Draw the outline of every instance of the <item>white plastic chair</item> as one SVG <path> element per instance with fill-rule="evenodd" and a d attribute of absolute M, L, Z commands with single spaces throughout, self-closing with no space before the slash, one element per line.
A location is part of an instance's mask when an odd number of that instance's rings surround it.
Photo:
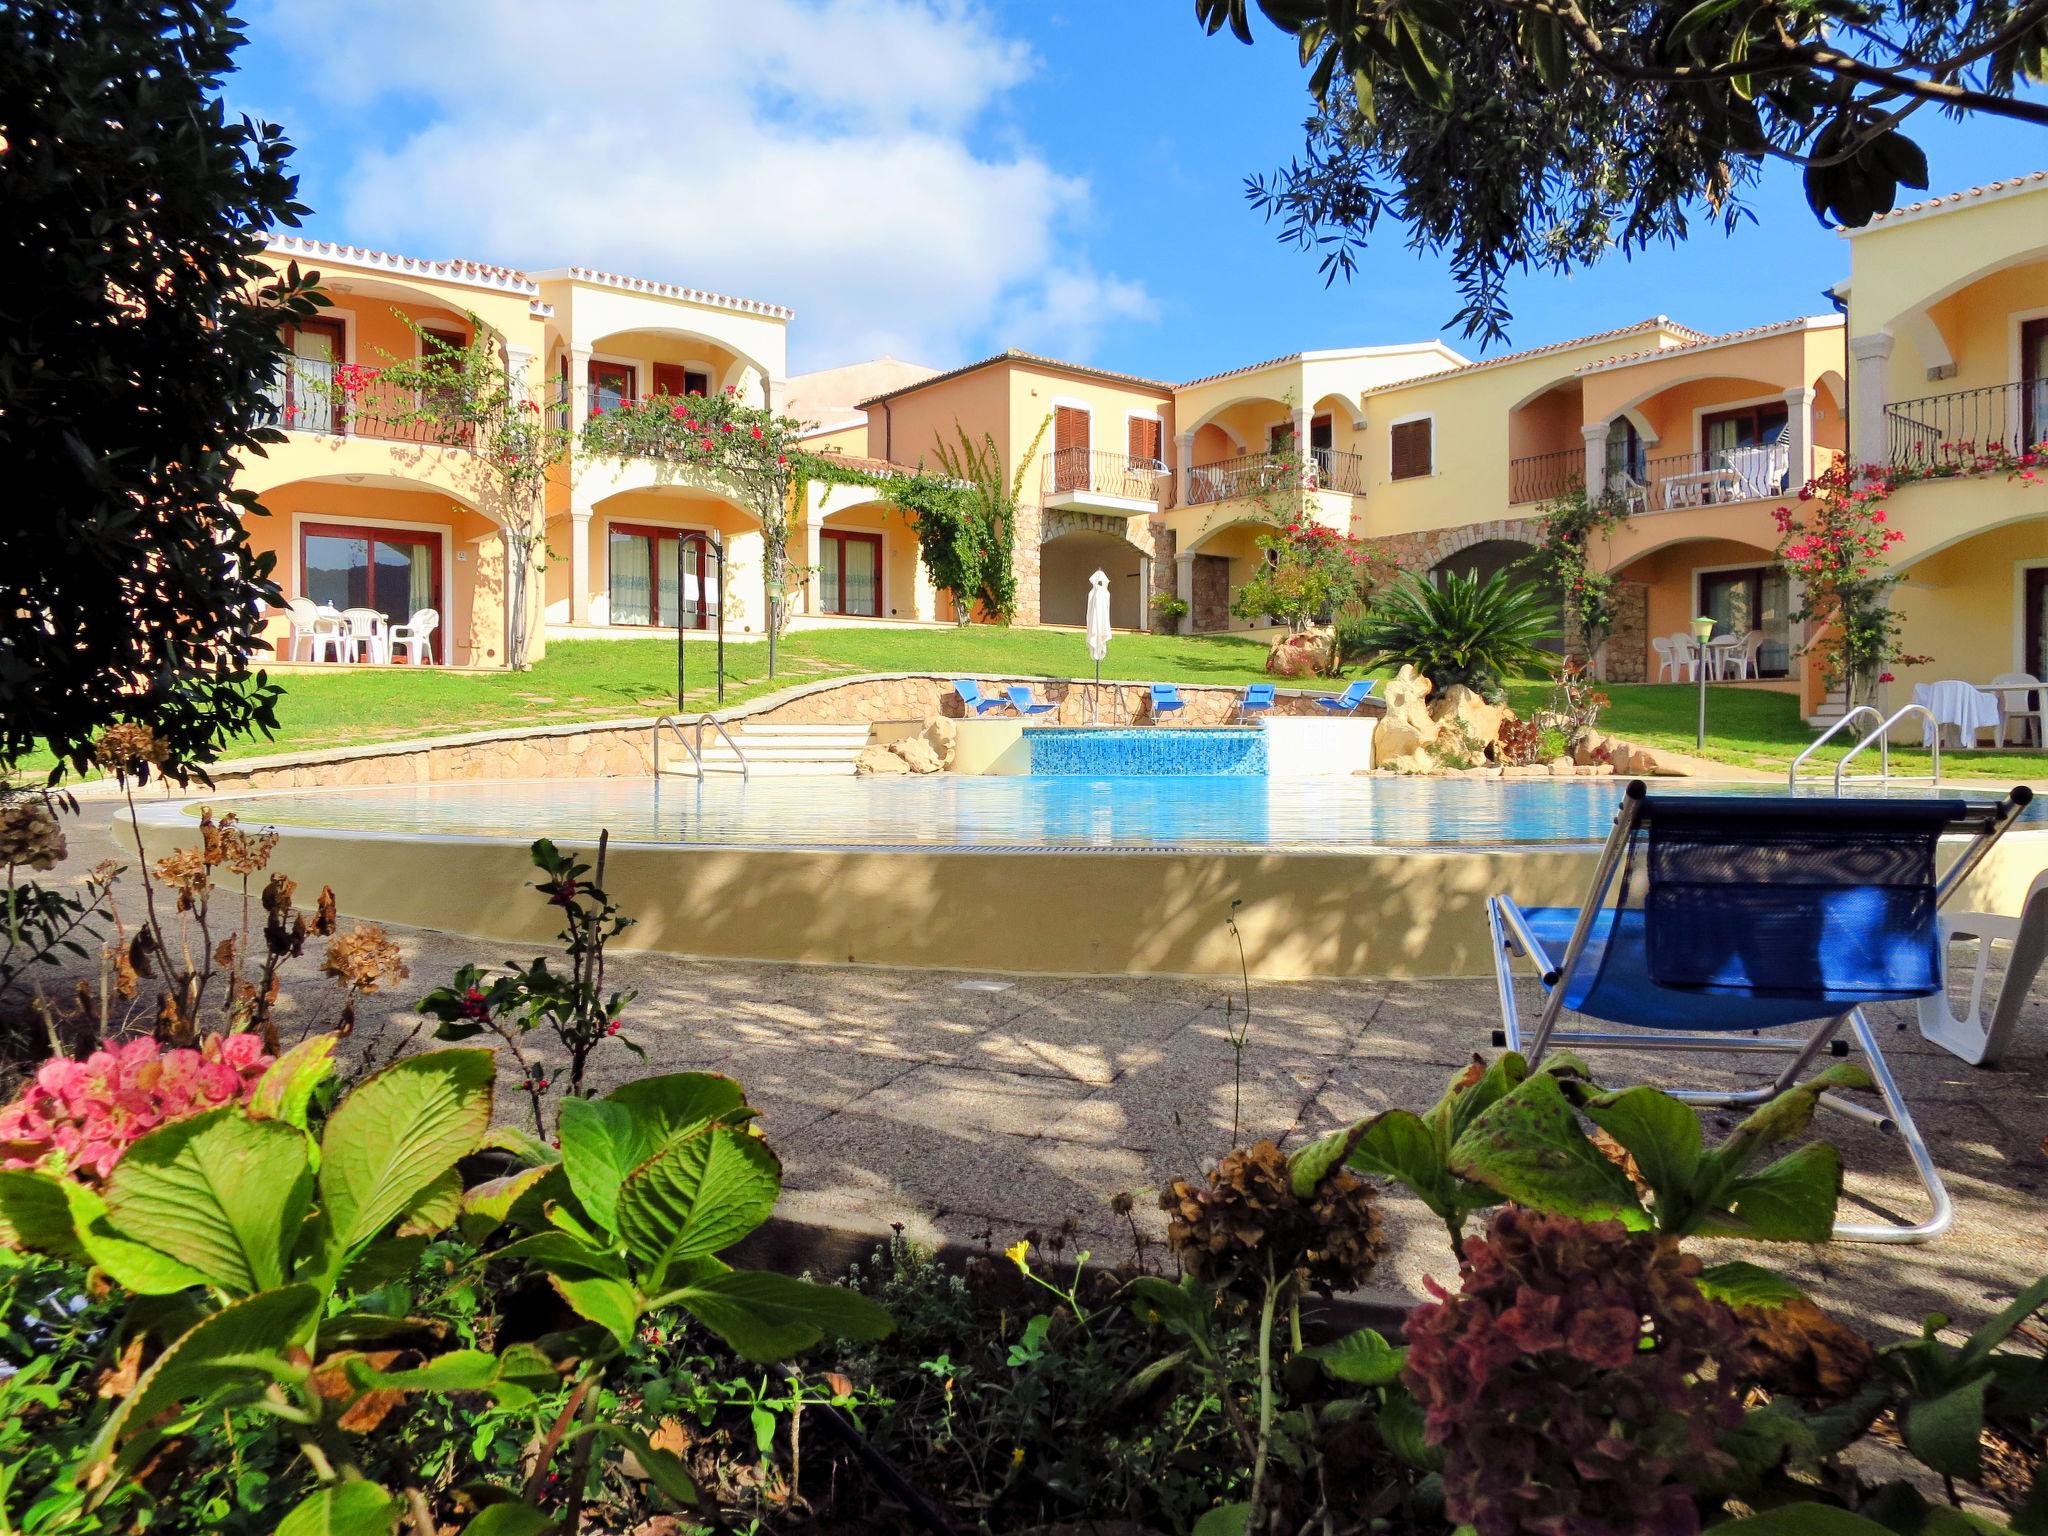
<path fill-rule="evenodd" d="M 2048 744 L 2048 731 L 2044 731 L 2044 705 L 2030 700 L 2040 700 L 2048 689 L 2039 679 L 2025 672 L 2001 673 L 1991 680 L 1990 690 L 1998 696 L 2000 710 L 1999 745 L 2026 745 L 2024 738 L 2016 743 L 2009 740 L 2010 728 L 2014 723 L 2032 722 L 2032 743 L 2037 746 Z"/>
<path fill-rule="evenodd" d="M 1729 659 L 1734 669 L 1735 680 L 1760 678 L 1760 651 L 1766 639 L 1763 630 L 1751 629 L 1743 638 L 1742 644 Z"/>
<path fill-rule="evenodd" d="M 1984 913 L 1940 913 L 1943 992 L 1918 1000 L 1918 1024 L 1923 1037 L 1971 1065 L 1995 1065 L 2008 1044 L 2048 951 L 2048 872 L 2036 877 L 2016 918 Z M 1963 1013 L 1957 1014 L 1949 988 L 1954 943 L 1974 941 L 1977 947 Z M 1984 999 L 1996 944 L 2008 945 L 2005 969 L 1988 1023 L 1984 1015 Z"/>
<path fill-rule="evenodd" d="M 355 607 L 341 611 L 341 618 L 346 626 L 347 659 L 352 663 L 366 656 L 372 663 L 382 664 L 390 660 L 385 641 L 386 616 L 380 611 L 364 607 Z"/>
<path fill-rule="evenodd" d="M 305 597 L 288 601 L 291 624 L 289 659 L 298 660 L 300 643 L 304 641 L 311 654 L 306 659 L 316 662 L 340 662 L 350 659 L 350 645 L 344 621 L 338 611 L 317 604 Z"/>
<path fill-rule="evenodd" d="M 1674 653 L 1671 638 L 1664 636 L 1651 637 L 1650 644 L 1658 659 L 1657 681 L 1664 681 L 1668 676 L 1673 682 L 1677 680 L 1678 663 Z"/>
<path fill-rule="evenodd" d="M 431 664 L 434 660 L 431 639 L 440 622 L 437 609 L 425 608 L 413 612 L 406 624 L 391 628 L 386 638 L 388 652 L 392 661 L 397 662 L 400 650 L 406 651 L 409 663 L 415 665 Z"/>
<path fill-rule="evenodd" d="M 300 597 L 287 600 L 285 606 L 289 627 L 286 651 L 286 660 L 300 660 L 302 644 L 308 649 L 314 649 L 319 631 L 320 613 L 317 605 L 310 599 Z"/>
<path fill-rule="evenodd" d="M 1675 664 L 1680 675 L 1679 680 L 1689 682 L 1697 681 L 1702 660 L 1700 650 L 1689 633 L 1681 631 L 1672 634 L 1669 639 Z"/>

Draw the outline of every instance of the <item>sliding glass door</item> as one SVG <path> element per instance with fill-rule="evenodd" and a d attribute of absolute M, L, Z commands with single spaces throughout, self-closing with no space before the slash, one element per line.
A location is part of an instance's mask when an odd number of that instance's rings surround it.
<path fill-rule="evenodd" d="M 881 573 L 883 542 L 882 535 L 829 529 L 821 531 L 819 584 L 822 611 L 833 614 L 876 617 L 881 615 Z"/>
<path fill-rule="evenodd" d="M 358 608 L 377 610 L 394 625 L 406 624 L 418 610 L 440 608 L 443 535 L 435 532 L 339 523 L 307 522 L 300 526 L 300 594 L 321 606 L 339 610 Z M 432 642 L 438 659 L 445 623 L 436 633 Z"/>
<path fill-rule="evenodd" d="M 704 539 L 691 537 L 689 531 L 615 522 L 609 526 L 609 622 L 614 625 L 673 627 L 681 617 L 681 628 L 710 628 L 718 600 L 715 562 Z"/>

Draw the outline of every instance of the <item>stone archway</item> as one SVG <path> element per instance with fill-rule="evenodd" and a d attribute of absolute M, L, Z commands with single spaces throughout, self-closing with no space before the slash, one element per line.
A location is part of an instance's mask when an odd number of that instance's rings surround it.
<path fill-rule="evenodd" d="M 1045 512 L 1036 553 L 1039 621 L 1046 624 L 1079 625 L 1085 623 L 1089 579 L 1098 567 L 1110 577 L 1112 625 L 1118 628 L 1146 629 L 1154 542 L 1150 527 L 1138 520 L 1063 510 Z"/>

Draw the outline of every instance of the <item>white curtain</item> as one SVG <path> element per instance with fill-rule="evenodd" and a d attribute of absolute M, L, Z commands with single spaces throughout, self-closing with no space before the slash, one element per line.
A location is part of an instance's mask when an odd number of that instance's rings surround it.
<path fill-rule="evenodd" d="M 650 540 L 640 535 L 615 534 L 611 535 L 610 622 L 617 625 L 646 625 L 652 622 L 651 597 Z"/>
<path fill-rule="evenodd" d="M 877 545 L 865 539 L 847 539 L 842 541 L 845 574 L 842 611 L 854 615 L 879 616 L 879 563 Z"/>

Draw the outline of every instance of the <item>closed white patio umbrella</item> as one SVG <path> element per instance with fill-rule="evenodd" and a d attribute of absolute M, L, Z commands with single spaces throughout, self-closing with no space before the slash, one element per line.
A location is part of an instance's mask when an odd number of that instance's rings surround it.
<path fill-rule="evenodd" d="M 1111 636 L 1109 577 L 1099 568 L 1091 577 L 1086 609 L 1086 640 L 1089 653 L 1095 664 L 1095 694 L 1091 698 L 1091 720 L 1095 719 L 1098 711 L 1101 670 Z"/>

